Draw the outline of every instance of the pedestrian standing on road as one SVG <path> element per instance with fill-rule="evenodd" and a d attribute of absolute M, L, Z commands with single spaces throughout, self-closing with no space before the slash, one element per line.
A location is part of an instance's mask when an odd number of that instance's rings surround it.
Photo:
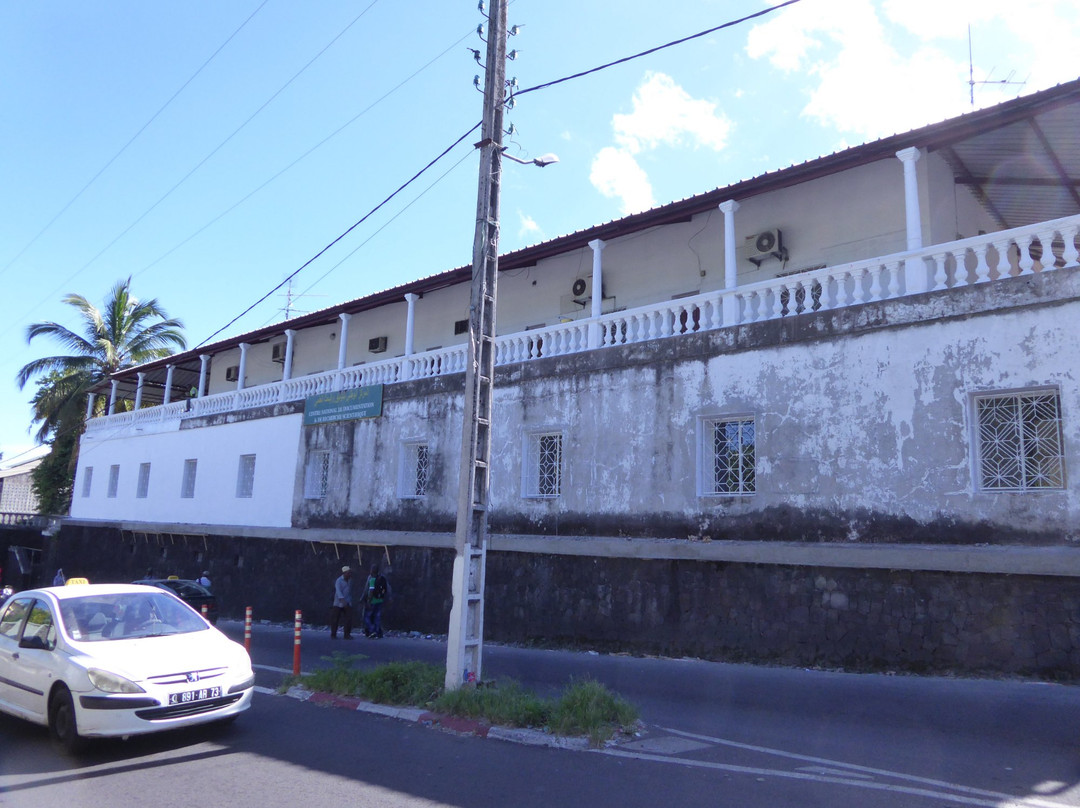
<path fill-rule="evenodd" d="M 336 639 L 339 625 L 343 628 L 343 638 L 347 640 L 352 639 L 351 633 L 352 629 L 352 609 L 351 568 L 347 565 L 342 567 L 341 575 L 336 580 L 334 586 L 333 602 L 330 618 L 330 639 Z"/>
<path fill-rule="evenodd" d="M 53 580 L 52 585 L 55 586 L 65 586 L 66 580 L 62 568 L 58 568 Z"/>
<path fill-rule="evenodd" d="M 209 577 L 209 571 L 203 571 L 202 575 L 197 579 L 197 583 L 208 589 L 211 587 L 211 581 Z"/>
<path fill-rule="evenodd" d="M 372 638 L 383 638 L 381 615 L 383 605 L 389 594 L 389 586 L 385 576 L 380 573 L 378 564 L 373 564 L 370 569 L 370 574 L 367 581 L 365 596 L 364 628 L 366 636 Z"/>

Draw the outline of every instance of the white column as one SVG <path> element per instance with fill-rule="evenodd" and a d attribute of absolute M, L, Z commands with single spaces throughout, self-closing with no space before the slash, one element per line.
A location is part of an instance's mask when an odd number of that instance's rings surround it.
<path fill-rule="evenodd" d="M 88 399 L 85 420 L 91 420 L 93 413 L 93 409 L 96 397 L 94 393 L 88 393 Z"/>
<path fill-rule="evenodd" d="M 137 385 L 135 397 L 134 409 L 137 410 L 141 407 L 145 378 L 145 372 L 137 372 Z"/>
<path fill-rule="evenodd" d="M 236 390 L 243 390 L 245 386 L 246 370 L 247 355 L 251 345 L 247 343 L 240 343 L 239 346 L 241 354 L 239 364 L 237 384 Z"/>
<path fill-rule="evenodd" d="M 282 380 L 285 381 L 291 379 L 295 339 L 297 331 L 289 328 L 284 331 L 287 338 L 286 351 L 283 366 L 283 375 Z"/>
<path fill-rule="evenodd" d="M 602 239 L 594 239 L 587 244 L 593 251 L 592 273 L 591 317 L 594 321 L 589 324 L 588 335 L 588 348 L 595 348 L 600 347 L 601 331 L 600 325 L 596 320 L 601 316 L 602 310 L 603 287 L 602 252 L 606 245 Z"/>
<path fill-rule="evenodd" d="M 167 365 L 167 372 L 165 384 L 165 388 L 163 394 L 163 405 L 170 403 L 171 399 L 173 379 L 174 369 L 174 365 Z"/>
<path fill-rule="evenodd" d="M 912 147 L 897 152 L 896 156 L 903 162 L 904 174 L 906 221 L 907 233 L 907 247 L 908 251 L 922 248 L 923 244 L 922 238 L 918 180 L 916 169 L 916 163 L 921 155 L 917 148 Z"/>
<path fill-rule="evenodd" d="M 352 315 L 347 313 L 341 313 L 339 316 L 341 326 L 339 335 L 340 339 L 338 361 L 338 370 L 342 370 L 346 367 L 348 328 L 349 321 Z"/>
<path fill-rule="evenodd" d="M 111 380 L 111 388 L 108 412 L 110 415 L 114 413 L 116 403 L 118 387 L 118 380 Z"/>
<path fill-rule="evenodd" d="M 734 215 L 740 206 L 735 200 L 728 200 L 721 203 L 719 207 L 724 216 L 724 290 L 734 290 L 737 285 L 737 268 L 735 226 Z M 737 300 L 733 294 L 728 294 L 723 299 L 723 325 L 734 325 L 737 321 Z"/>
<path fill-rule="evenodd" d="M 416 293 L 408 293 L 404 296 L 408 305 L 405 340 L 405 355 L 408 356 L 414 354 L 415 304 L 419 297 Z"/>
<path fill-rule="evenodd" d="M 200 355 L 200 371 L 197 394 L 197 397 L 202 398 L 206 393 L 208 368 L 211 357 L 210 355 Z"/>

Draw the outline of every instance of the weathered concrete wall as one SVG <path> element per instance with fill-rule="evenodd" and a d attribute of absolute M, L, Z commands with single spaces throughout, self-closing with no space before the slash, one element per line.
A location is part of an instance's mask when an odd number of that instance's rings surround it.
<path fill-rule="evenodd" d="M 900 670 L 918 672 L 1004 673 L 1075 680 L 1080 674 L 1080 581 L 1077 577 L 819 567 L 677 559 L 610 558 L 501 551 L 488 554 L 485 618 L 486 638 L 491 641 L 549 644 L 710 659 L 864 670 Z M 325 625 L 332 584 L 344 562 L 359 568 L 386 557 L 382 548 L 241 537 L 141 535 L 115 529 L 64 526 L 53 561 L 71 575 L 85 575 L 96 582 L 138 579 L 149 566 L 158 574 L 191 575 L 208 568 L 225 615 L 240 619 L 246 605 L 253 605 L 256 618 L 289 623 L 298 607 L 310 623 Z M 453 551 L 439 548 L 389 547 L 393 598 L 384 618 L 388 629 L 444 634 L 448 624 Z"/>
<path fill-rule="evenodd" d="M 494 392 L 491 522 L 493 531 L 550 535 L 614 535 L 743 540 L 1061 544 L 1080 538 L 1080 489 L 981 492 L 975 482 L 971 399 L 974 393 L 1042 387 L 1061 391 L 1067 481 L 1077 479 L 1080 438 L 1080 376 L 1075 372 L 1073 320 L 1080 314 L 1080 271 L 1062 270 L 930 295 L 501 367 Z M 332 448 L 333 493 L 325 502 L 295 501 L 294 526 L 450 530 L 456 509 L 461 420 L 460 376 L 392 385 L 385 390 L 383 418 L 305 429 L 306 449 Z M 699 494 L 701 419 L 727 416 L 753 416 L 756 429 L 756 491 L 750 496 L 704 496 Z M 523 493 L 525 435 L 542 429 L 563 434 L 562 494 L 555 499 L 529 498 Z M 429 492 L 421 501 L 402 498 L 398 489 L 404 440 L 426 439 L 433 459 Z"/>

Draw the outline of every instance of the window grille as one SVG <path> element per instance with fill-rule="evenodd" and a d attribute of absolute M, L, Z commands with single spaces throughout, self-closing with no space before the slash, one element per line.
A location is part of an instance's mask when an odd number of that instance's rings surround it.
<path fill-rule="evenodd" d="M 86 467 L 84 473 L 82 489 L 82 497 L 87 498 L 90 496 L 92 483 L 93 467 Z"/>
<path fill-rule="evenodd" d="M 413 442 L 404 444 L 403 448 L 402 473 L 399 491 L 402 498 L 423 497 L 427 495 L 431 471 L 431 454 L 427 443 Z"/>
<path fill-rule="evenodd" d="M 306 499 L 322 499 L 326 497 L 328 492 L 330 461 L 330 455 L 328 451 L 317 451 L 309 454 L 305 471 L 305 490 L 304 495 Z"/>
<path fill-rule="evenodd" d="M 148 490 L 150 475 L 151 463 L 141 463 L 139 469 L 136 498 L 146 498 L 148 495 Z"/>
<path fill-rule="evenodd" d="M 1064 488 L 1064 463 L 1060 398 L 1057 392 L 1042 391 L 975 397 L 979 485 L 985 490 L 1022 491 Z"/>
<path fill-rule="evenodd" d="M 111 465 L 110 469 L 107 493 L 107 498 L 117 498 L 120 467 L 119 465 Z"/>
<path fill-rule="evenodd" d="M 755 421 L 751 418 L 734 419 L 709 419 L 704 421 L 703 438 L 703 493 L 714 495 L 732 495 L 753 494 L 756 489 L 755 458 Z"/>
<path fill-rule="evenodd" d="M 252 454 L 241 455 L 239 459 L 236 492 L 236 498 L 251 498 L 253 494 L 256 455 Z"/>
<path fill-rule="evenodd" d="M 186 459 L 184 462 L 181 491 L 181 498 L 194 498 L 197 466 L 197 459 Z"/>
<path fill-rule="evenodd" d="M 554 498 L 561 495 L 562 437 L 561 432 L 532 434 L 528 437 L 526 477 L 526 497 Z"/>

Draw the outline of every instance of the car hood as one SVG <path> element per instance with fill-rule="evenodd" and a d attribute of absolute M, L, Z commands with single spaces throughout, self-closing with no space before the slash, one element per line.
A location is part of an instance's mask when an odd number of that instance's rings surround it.
<path fill-rule="evenodd" d="M 88 643 L 78 649 L 75 659 L 85 668 L 96 667 L 120 674 L 133 681 L 139 682 L 153 677 L 188 671 L 226 667 L 250 669 L 250 659 L 244 648 L 214 629 L 192 633 Z"/>

